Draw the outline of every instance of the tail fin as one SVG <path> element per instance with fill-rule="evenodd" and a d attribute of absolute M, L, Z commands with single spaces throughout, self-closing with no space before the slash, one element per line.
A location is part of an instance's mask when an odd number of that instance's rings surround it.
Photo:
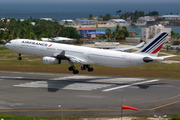
<path fill-rule="evenodd" d="M 144 47 L 134 53 L 141 54 L 147 54 L 153 56 L 157 56 L 164 43 L 165 40 L 168 35 L 168 33 L 166 32 L 161 32 L 159 33 L 147 43 Z"/>

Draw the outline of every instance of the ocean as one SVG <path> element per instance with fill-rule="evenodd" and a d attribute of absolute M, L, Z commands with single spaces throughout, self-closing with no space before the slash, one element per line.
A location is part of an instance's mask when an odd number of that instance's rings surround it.
<path fill-rule="evenodd" d="M 77 18 L 87 18 L 90 14 L 97 15 L 105 15 L 108 13 L 112 15 L 116 14 L 117 9 L 118 10 L 122 10 L 122 12 L 130 11 L 132 12 L 137 10 L 140 11 L 145 11 L 143 12 L 147 13 L 150 11 L 158 11 L 160 15 L 170 14 L 171 13 L 175 14 L 180 13 L 180 9 L 179 6 L 180 2 L 140 2 L 120 2 L 120 0 L 116 2 L 97 2 L 87 2 L 83 1 L 79 2 L 74 2 L 77 0 L 71 1 L 63 2 L 15 2 L 17 1 L 9 2 L 4 1 L 0 0 L 0 18 L 5 18 L 3 17 L 12 18 L 16 18 L 20 19 L 29 18 L 32 16 L 34 18 L 52 18 L 57 20 L 66 19 L 71 19 L 75 20 Z"/>
<path fill-rule="evenodd" d="M 127 30 L 131 32 L 135 32 L 140 33 L 139 35 L 141 36 L 141 29 L 144 28 L 149 28 L 147 27 L 127 27 Z M 180 34 L 180 26 L 165 26 L 165 28 L 171 28 L 172 30 L 173 31 Z M 106 29 L 107 28 L 100 28 L 96 30 L 99 31 L 104 31 L 105 33 Z M 112 32 L 115 31 L 115 28 L 110 28 Z"/>
<path fill-rule="evenodd" d="M 160 15 L 171 14 L 169 13 L 175 14 L 180 13 L 180 9 L 179 6 L 180 2 L 128 2 L 122 2 L 119 0 L 116 2 L 98 1 L 94 2 L 82 0 L 81 2 L 76 2 L 76 0 L 72 1 L 67 1 L 45 2 L 41 2 L 37 0 L 37 2 L 18 2 L 16 1 L 8 2 L 0 0 L 0 18 L 4 18 L 4 17 L 8 18 L 25 19 L 29 19 L 32 15 L 32 18 L 51 18 L 58 21 L 64 19 L 71 19 L 75 20 L 77 18 L 87 18 L 90 14 L 97 15 L 105 15 L 108 13 L 112 15 L 116 14 L 117 9 L 118 10 L 122 10 L 122 12 L 132 11 L 131 12 L 138 10 L 139 11 L 144 11 L 146 14 L 150 11 L 158 11 Z M 141 26 L 136 28 L 129 28 L 127 29 L 133 31 L 137 31 L 141 30 Z M 180 27 L 173 27 L 172 25 L 174 31 L 180 33 Z"/>

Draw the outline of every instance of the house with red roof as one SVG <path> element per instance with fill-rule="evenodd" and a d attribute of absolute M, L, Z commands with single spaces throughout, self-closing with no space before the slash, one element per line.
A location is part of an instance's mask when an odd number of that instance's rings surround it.
<path fill-rule="evenodd" d="M 79 33 L 77 34 L 79 34 L 83 37 L 87 37 L 87 33 L 90 32 L 96 32 L 96 29 L 87 27 L 82 27 L 84 28 L 79 28 L 75 30 Z"/>

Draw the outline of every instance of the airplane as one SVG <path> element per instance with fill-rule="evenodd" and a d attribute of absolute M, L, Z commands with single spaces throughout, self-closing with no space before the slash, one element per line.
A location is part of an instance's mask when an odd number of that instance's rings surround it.
<path fill-rule="evenodd" d="M 60 43 L 46 42 L 34 40 L 22 39 L 16 39 L 12 40 L 5 44 L 6 47 L 11 50 L 19 54 L 18 60 L 21 60 L 21 54 L 31 55 L 36 56 L 43 57 L 42 59 L 43 63 L 48 64 L 61 64 L 61 61 L 70 62 L 68 63 L 72 66 L 69 67 L 69 71 L 73 71 L 73 74 L 77 74 L 80 72 L 75 68 L 74 64 L 80 64 L 81 66 L 81 70 L 86 70 L 86 69 L 90 72 L 94 70 L 90 65 L 95 64 L 95 65 L 99 65 L 113 67 L 125 67 L 141 65 L 150 63 L 155 62 L 162 61 L 166 58 L 176 56 L 174 55 L 157 57 L 158 54 L 163 45 L 164 42 L 169 33 L 165 32 L 160 32 L 138 51 L 132 53 L 124 52 L 113 50 L 108 50 L 81 46 L 62 44 Z"/>

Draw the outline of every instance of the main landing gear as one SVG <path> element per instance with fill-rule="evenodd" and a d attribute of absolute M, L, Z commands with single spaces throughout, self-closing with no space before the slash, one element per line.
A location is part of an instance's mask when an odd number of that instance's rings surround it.
<path fill-rule="evenodd" d="M 82 67 L 81 65 L 81 70 L 86 70 L 86 69 L 90 72 L 94 70 L 93 68 L 88 65 L 83 65 Z M 73 64 L 70 68 L 69 66 L 69 71 L 73 71 L 73 74 L 78 74 L 79 72 L 77 69 L 76 71 L 74 66 Z"/>
<path fill-rule="evenodd" d="M 93 71 L 94 69 L 88 65 L 83 65 L 82 67 L 81 65 L 81 70 L 86 70 L 87 68 L 89 72 Z"/>
<path fill-rule="evenodd" d="M 18 60 L 22 60 L 21 54 L 19 54 Z"/>
<path fill-rule="evenodd" d="M 79 72 L 77 69 L 76 71 L 74 66 L 70 66 L 72 67 L 69 67 L 69 71 L 73 71 L 73 74 L 78 74 Z"/>

